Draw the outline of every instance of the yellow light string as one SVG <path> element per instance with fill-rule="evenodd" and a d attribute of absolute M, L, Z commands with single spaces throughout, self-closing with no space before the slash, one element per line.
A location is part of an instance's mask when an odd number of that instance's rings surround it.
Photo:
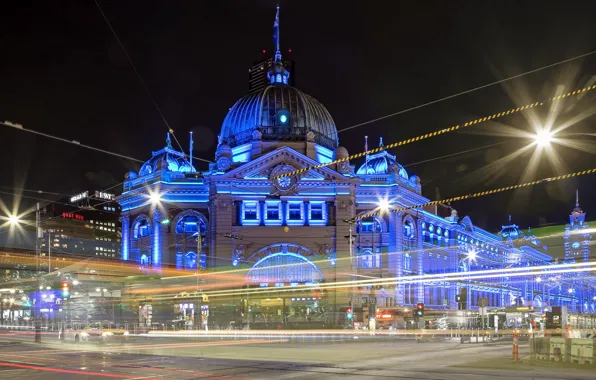
<path fill-rule="evenodd" d="M 389 144 L 366 151 L 328 162 L 306 167 L 278 175 L 272 179 L 276 179 L 304 173 L 310 170 L 317 169 L 331 165 L 348 161 L 352 159 L 360 158 L 370 154 L 374 154 L 386 150 L 434 137 L 459 130 L 460 129 L 473 126 L 481 123 L 524 111 L 531 108 L 542 106 L 546 103 L 555 101 L 572 96 L 577 95 L 596 89 L 596 85 L 593 85 L 552 97 L 543 102 L 536 102 L 519 107 L 511 109 L 488 116 L 470 121 L 450 127 L 415 137 Z"/>
<path fill-rule="evenodd" d="M 592 168 L 587 170 L 571 173 L 529 182 L 499 188 L 465 195 L 445 199 L 441 200 L 431 201 L 424 203 L 411 206 L 401 207 L 387 210 L 391 212 L 397 212 L 421 208 L 428 206 L 436 205 L 440 203 L 448 203 L 490 195 L 506 191 L 518 189 L 523 187 L 532 186 L 539 184 L 562 180 L 585 175 L 596 173 L 596 168 Z M 349 222 L 353 222 L 357 220 L 364 219 L 379 215 L 384 211 L 376 211 L 370 213 L 357 216 L 349 220 Z"/>

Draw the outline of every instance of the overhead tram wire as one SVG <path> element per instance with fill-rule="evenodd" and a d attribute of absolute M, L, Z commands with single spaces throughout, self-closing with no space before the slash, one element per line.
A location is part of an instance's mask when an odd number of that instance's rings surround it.
<path fill-rule="evenodd" d="M 506 78 L 467 90 L 448 96 L 409 108 L 387 115 L 338 130 L 339 133 L 373 123 L 418 109 L 460 96 L 498 84 L 547 69 L 582 58 L 595 54 L 596 54 L 596 50 L 594 50 L 589 52 L 570 58 L 525 72 Z"/>
<path fill-rule="evenodd" d="M 140 163 L 144 163 L 144 161 L 128 156 L 98 148 L 88 145 L 80 143 L 78 140 L 70 140 L 45 133 L 26 128 L 20 124 L 7 121 L 3 121 L 5 122 L 0 122 L 0 126 L 1 125 L 9 127 L 31 133 L 64 142 L 81 147 L 122 158 Z"/>
<path fill-rule="evenodd" d="M 428 202 L 411 206 L 394 208 L 387 211 L 377 211 L 357 216 L 346 220 L 347 222 L 352 223 L 360 219 L 364 219 L 379 215 L 385 212 L 398 212 L 422 208 L 428 206 L 448 203 L 486 196 L 507 191 L 515 190 L 520 188 L 572 178 L 596 173 L 596 168 L 595 168 L 585 170 L 542 179 L 534 181 L 493 189 L 450 198 Z"/>
<path fill-rule="evenodd" d="M 94 0 L 97 7 L 112 33 L 125 55 L 128 61 L 132 67 L 138 78 L 156 109 L 167 128 L 169 133 L 173 136 L 181 151 L 184 155 L 184 150 L 181 145 L 175 134 L 173 129 L 171 128 L 159 106 L 139 72 L 116 32 L 110 22 L 100 5 L 98 0 Z M 210 163 L 211 161 L 197 157 L 192 157 L 198 160 L 205 162 Z"/>
<path fill-rule="evenodd" d="M 572 96 L 582 94 L 596 89 L 596 85 L 592 85 L 560 95 L 555 96 L 543 101 L 538 101 L 519 107 L 499 112 L 492 115 L 483 117 L 468 121 L 467 122 L 415 137 L 382 146 L 346 157 L 328 162 L 310 166 L 281 174 L 272 179 L 277 179 L 303 173 L 311 170 L 320 168 L 362 157 L 397 147 L 453 132 L 458 130 L 507 116 L 524 111 L 531 108 L 541 107 L 548 103 Z"/>

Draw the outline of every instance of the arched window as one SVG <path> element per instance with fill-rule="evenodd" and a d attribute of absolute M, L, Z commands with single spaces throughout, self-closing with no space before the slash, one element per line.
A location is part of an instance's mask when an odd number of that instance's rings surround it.
<path fill-rule="evenodd" d="M 151 259 L 150 255 L 144 254 L 142 254 L 140 258 L 140 264 L 146 266 L 150 266 L 151 264 Z"/>
<path fill-rule="evenodd" d="M 409 253 L 405 253 L 404 256 L 404 260 L 403 265 L 405 270 L 411 270 L 411 257 Z"/>
<path fill-rule="evenodd" d="M 358 255 L 358 263 L 360 268 L 366 269 L 381 268 L 381 253 L 374 253 L 370 250 L 366 250 Z"/>
<path fill-rule="evenodd" d="M 410 221 L 408 220 L 404 222 L 403 227 L 403 233 L 404 237 L 412 238 L 413 236 L 413 228 Z"/>
<path fill-rule="evenodd" d="M 149 220 L 145 217 L 143 217 L 136 221 L 136 222 L 133 229 L 133 237 L 136 239 L 143 237 L 148 236 L 151 234 L 151 226 Z"/>
<path fill-rule="evenodd" d="M 199 230 L 200 220 L 198 216 L 192 215 L 181 217 L 176 226 L 176 234 L 196 234 Z"/>
<path fill-rule="evenodd" d="M 185 269 L 189 270 L 198 268 L 197 267 L 197 257 L 196 253 L 192 252 L 190 252 L 185 255 L 184 259 L 184 263 Z"/>
<path fill-rule="evenodd" d="M 358 231 L 359 233 L 363 233 L 382 232 L 382 227 L 379 221 L 375 218 L 370 218 L 362 219 L 358 226 Z"/>
<path fill-rule="evenodd" d="M 206 262 L 206 253 L 208 250 L 207 227 L 206 219 L 198 212 L 194 210 L 188 210 L 176 216 L 174 228 L 177 253 L 176 262 L 177 269 L 197 269 L 197 265 L 204 269 Z M 201 252 L 198 252 L 199 240 L 199 234 L 201 238 Z M 198 261 L 199 255 L 201 258 L 200 264 Z"/>

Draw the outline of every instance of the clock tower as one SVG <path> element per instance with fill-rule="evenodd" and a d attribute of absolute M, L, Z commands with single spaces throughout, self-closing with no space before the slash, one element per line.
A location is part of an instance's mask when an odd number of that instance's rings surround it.
<path fill-rule="evenodd" d="M 588 225 L 585 221 L 586 213 L 579 207 L 579 195 L 576 190 L 576 205 L 569 217 L 570 223 L 566 226 L 564 238 L 565 254 L 565 262 L 586 262 L 589 260 L 590 252 L 590 245 L 592 237 L 588 231 Z"/>

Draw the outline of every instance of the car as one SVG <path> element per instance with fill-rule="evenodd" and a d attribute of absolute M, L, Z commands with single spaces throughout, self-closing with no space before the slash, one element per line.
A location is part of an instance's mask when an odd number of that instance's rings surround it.
<path fill-rule="evenodd" d="M 129 333 L 127 330 L 119 328 L 112 323 L 108 322 L 96 322 L 90 324 L 83 328 L 79 328 L 75 326 L 67 326 L 59 332 L 59 339 L 64 342 L 72 342 L 76 343 L 89 342 L 94 342 L 105 343 L 110 341 L 125 340 L 129 337 Z"/>

